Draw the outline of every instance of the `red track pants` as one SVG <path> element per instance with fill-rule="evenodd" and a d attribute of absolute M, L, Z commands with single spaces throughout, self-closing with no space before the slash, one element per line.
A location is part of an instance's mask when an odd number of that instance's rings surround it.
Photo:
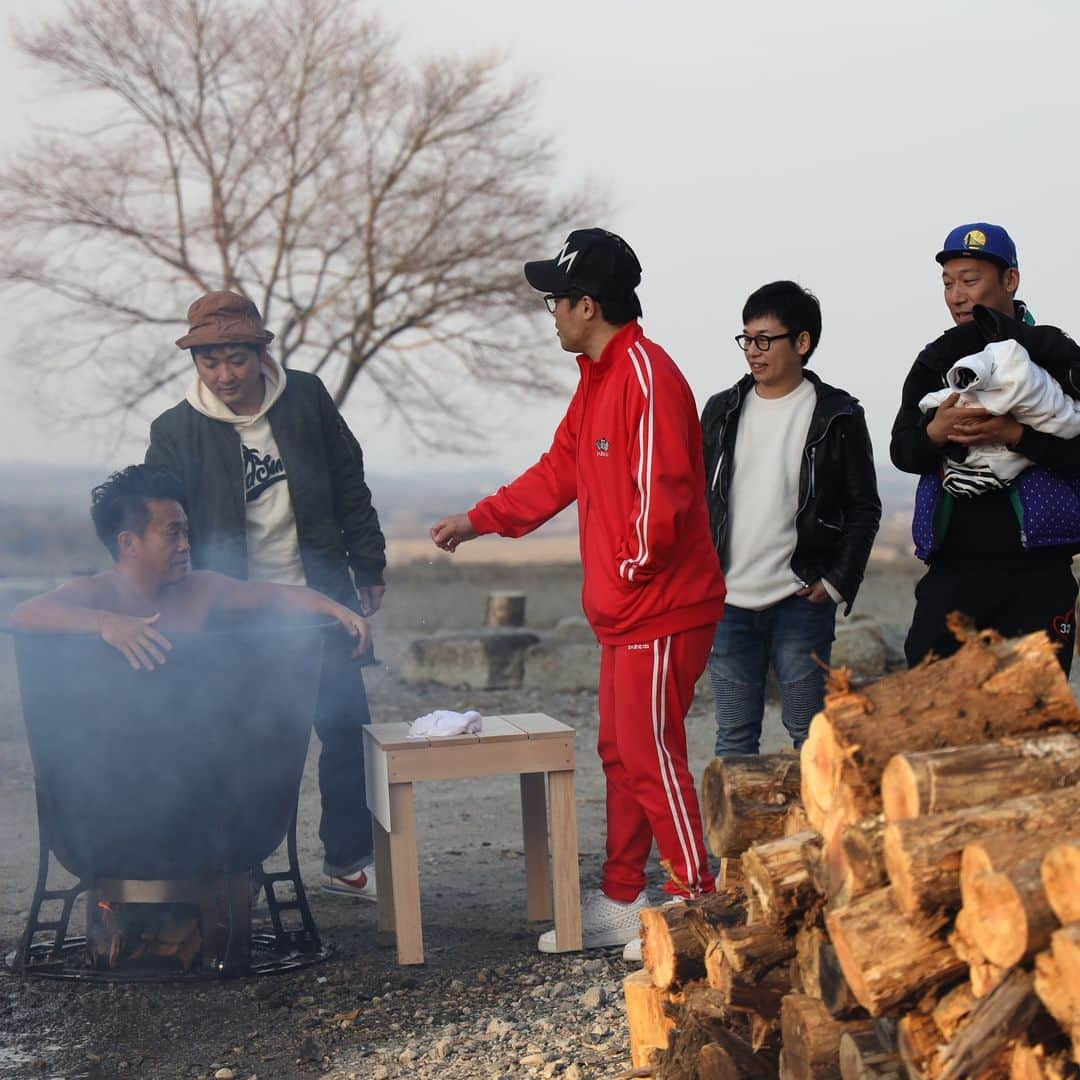
<path fill-rule="evenodd" d="M 599 698 L 600 723 L 598 749 L 607 780 L 607 858 L 603 867 L 602 890 L 610 898 L 624 902 L 634 900 L 646 885 L 645 869 L 654 837 L 662 858 L 686 888 L 667 882 L 665 890 L 675 895 L 696 895 L 714 890 L 714 880 L 708 866 L 696 786 L 687 761 L 685 718 L 693 699 L 695 685 L 706 665 L 716 628 L 712 624 L 646 642 L 602 646 Z"/>

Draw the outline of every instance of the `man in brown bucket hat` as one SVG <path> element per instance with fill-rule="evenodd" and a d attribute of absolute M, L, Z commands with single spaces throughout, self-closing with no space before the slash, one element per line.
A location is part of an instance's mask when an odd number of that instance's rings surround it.
<path fill-rule="evenodd" d="M 166 468 L 178 477 L 187 496 L 192 566 L 240 578 L 308 586 L 366 616 L 378 610 L 384 590 L 385 542 L 365 479 L 361 448 L 317 375 L 282 368 L 266 351 L 274 336 L 264 325 L 256 305 L 238 293 L 222 291 L 201 296 L 188 308 L 189 331 L 175 343 L 192 353 L 196 373 L 184 400 L 159 416 L 151 426 L 147 463 Z M 322 813 L 320 835 L 325 849 L 323 890 L 373 900 L 375 896 L 371 818 L 365 800 L 361 725 L 370 721 L 361 670 L 339 643 L 329 639 L 314 725 L 322 743 L 319 766 Z"/>

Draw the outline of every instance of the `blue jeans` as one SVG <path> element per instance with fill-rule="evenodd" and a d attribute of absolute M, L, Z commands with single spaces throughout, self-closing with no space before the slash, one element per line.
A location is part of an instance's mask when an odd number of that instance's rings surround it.
<path fill-rule="evenodd" d="M 708 666 L 714 692 L 717 727 L 716 755 L 758 754 L 762 727 L 767 672 L 771 664 L 776 675 L 782 702 L 782 721 L 797 750 L 806 738 L 811 720 L 823 705 L 826 672 L 814 658 L 828 664 L 835 632 L 836 605 L 831 602 L 818 603 L 793 595 L 759 612 L 726 604 L 723 618 L 717 628 Z"/>
<path fill-rule="evenodd" d="M 323 667 L 314 722 L 321 745 L 318 767 L 322 807 L 320 835 L 324 848 L 324 871 L 334 876 L 353 876 L 372 859 L 373 843 L 371 815 L 366 803 L 363 746 L 363 725 L 371 722 L 360 663 L 351 657 L 352 641 L 343 634 L 328 633 L 324 648 Z"/>

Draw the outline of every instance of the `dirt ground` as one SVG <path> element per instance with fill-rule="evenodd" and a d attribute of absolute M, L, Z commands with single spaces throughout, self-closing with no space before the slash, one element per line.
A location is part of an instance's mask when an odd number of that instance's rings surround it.
<path fill-rule="evenodd" d="M 18 1077 L 277 1078 L 316 1076 L 339 1078 L 564 1076 L 615 1077 L 631 1067 L 618 983 L 628 970 L 618 951 L 550 957 L 535 952 L 539 927 L 526 922 L 517 780 L 510 777 L 416 786 L 426 960 L 422 967 L 397 968 L 392 944 L 376 934 L 374 905 L 319 894 L 318 789 L 313 746 L 300 795 L 299 838 L 302 867 L 317 924 L 335 952 L 329 961 L 289 976 L 194 986 L 113 986 L 68 984 L 0 975 L 0 1078 Z M 392 573 L 384 610 L 375 619 L 380 668 L 368 672 L 368 689 L 375 721 L 409 720 L 436 707 L 496 713 L 544 711 L 572 725 L 578 732 L 578 808 L 583 888 L 596 887 L 603 853 L 603 781 L 595 751 L 596 693 L 469 692 L 403 685 L 394 671 L 411 636 L 442 627 L 478 625 L 488 589 L 517 588 L 528 593 L 528 622 L 542 628 L 579 611 L 577 566 L 457 566 L 441 561 L 411 564 Z M 0 636 L 0 813 L 4 840 L 0 855 L 0 953 L 14 948 L 32 891 L 37 855 L 32 769 L 24 739 L 9 640 Z M 859 610 L 898 625 L 908 620 L 917 568 L 905 562 L 874 565 L 859 600 Z M 692 766 L 699 776 L 711 754 L 713 731 L 709 695 L 700 692 L 688 721 Z M 769 706 L 765 750 L 784 745 L 775 706 Z M 662 872 L 654 864 L 650 883 L 659 887 Z"/>

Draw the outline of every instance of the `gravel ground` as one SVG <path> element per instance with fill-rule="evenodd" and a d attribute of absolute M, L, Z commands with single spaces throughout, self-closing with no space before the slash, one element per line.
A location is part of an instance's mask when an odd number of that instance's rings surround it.
<path fill-rule="evenodd" d="M 376 932 L 374 906 L 316 892 L 321 859 L 317 838 L 318 790 L 312 752 L 301 792 L 299 835 L 301 862 L 317 925 L 335 950 L 329 961 L 290 975 L 199 986 L 79 985 L 0 976 L 0 1077 L 106 1078 L 289 1078 L 294 1077 L 377 1078 L 615 1077 L 631 1068 L 620 981 L 629 970 L 618 951 L 546 957 L 535 950 L 536 935 L 546 927 L 527 923 L 517 781 L 513 776 L 416 786 L 426 964 L 399 969 L 391 942 Z M 487 713 L 544 711 L 574 726 L 578 733 L 578 807 L 583 889 L 597 886 L 603 853 L 603 781 L 596 755 L 596 693 L 472 692 L 404 686 L 394 671 L 411 635 L 433 627 L 477 624 L 488 588 L 520 587 L 529 593 L 529 622 L 542 628 L 578 610 L 579 573 L 576 567 L 457 568 L 441 563 L 396 572 L 375 628 L 382 668 L 370 674 L 369 691 L 375 721 L 410 719 L 434 707 L 475 708 Z M 32 772 L 21 727 L 8 642 L 0 641 L 0 817 L 5 829 L 0 858 L 0 950 L 14 948 L 32 890 L 36 851 Z M 881 568 L 868 581 L 859 609 L 891 621 L 902 622 L 910 608 L 912 568 L 905 565 Z M 711 700 L 700 692 L 688 722 L 693 769 L 700 776 L 712 746 Z M 775 708 L 769 708 L 765 749 L 782 746 Z M 663 875 L 654 862 L 649 881 L 658 889 Z"/>

